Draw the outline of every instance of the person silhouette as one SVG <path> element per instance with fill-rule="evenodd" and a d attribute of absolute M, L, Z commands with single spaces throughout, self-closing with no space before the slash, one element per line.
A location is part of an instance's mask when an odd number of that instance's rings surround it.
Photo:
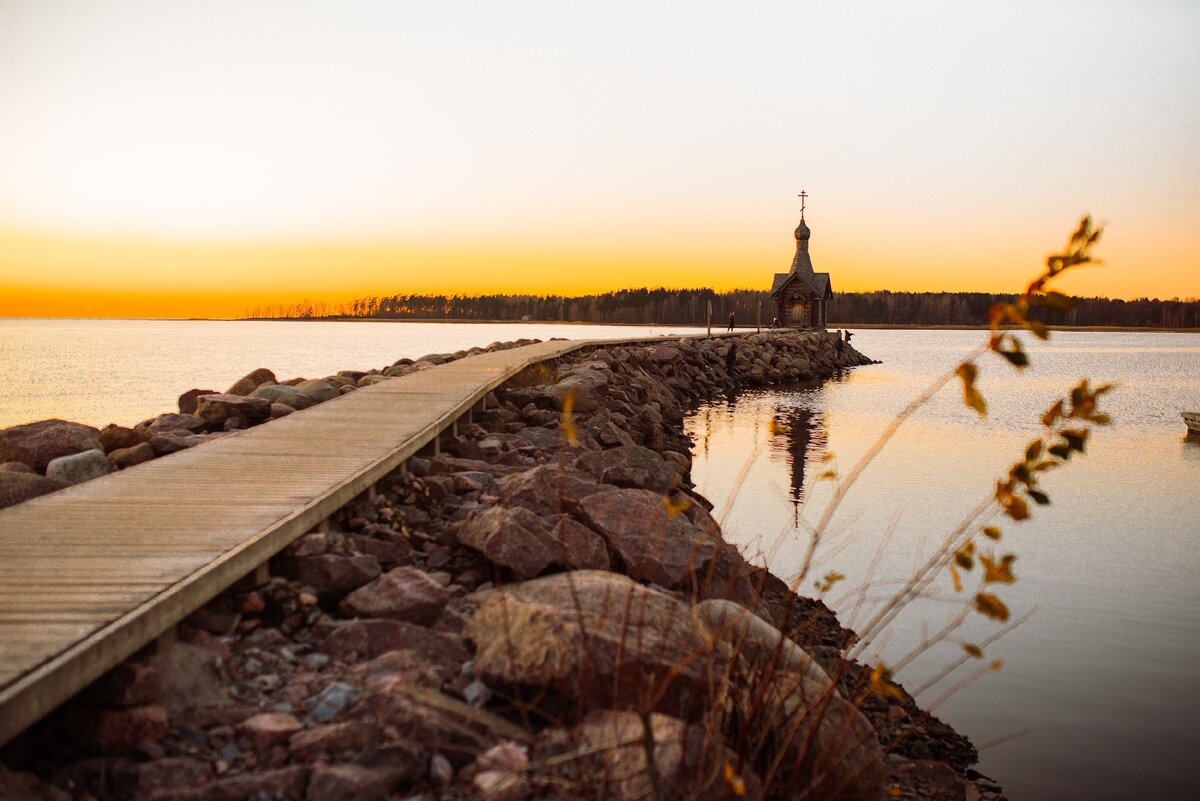
<path fill-rule="evenodd" d="M 729 318 L 728 331 L 730 332 L 734 331 L 735 323 L 735 312 L 730 311 Z"/>

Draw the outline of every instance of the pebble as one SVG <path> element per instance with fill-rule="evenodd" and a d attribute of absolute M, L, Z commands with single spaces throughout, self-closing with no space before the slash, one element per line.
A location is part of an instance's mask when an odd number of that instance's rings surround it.
<path fill-rule="evenodd" d="M 316 702 L 309 714 L 310 718 L 319 723 L 327 723 L 333 720 L 349 703 L 358 691 L 349 685 L 339 682 L 334 682 L 326 687 L 316 698 Z"/>

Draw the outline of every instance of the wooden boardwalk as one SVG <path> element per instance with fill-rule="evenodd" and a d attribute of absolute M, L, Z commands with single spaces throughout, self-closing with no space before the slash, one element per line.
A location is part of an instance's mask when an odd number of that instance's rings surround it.
<path fill-rule="evenodd" d="M 20 504 L 0 511 L 0 745 L 168 629 L 392 471 L 474 407 L 487 393 L 526 367 L 601 342 L 576 340 L 549 342 L 477 355 L 371 386 L 264 425 Z"/>

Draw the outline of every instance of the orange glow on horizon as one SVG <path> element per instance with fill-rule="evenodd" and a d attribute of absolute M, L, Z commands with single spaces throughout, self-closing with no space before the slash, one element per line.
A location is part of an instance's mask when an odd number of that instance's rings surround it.
<path fill-rule="evenodd" d="M 789 231 L 693 231 L 677 223 L 673 230 L 595 237 L 599 241 L 585 243 L 573 232 L 550 234 L 533 242 L 496 235 L 447 243 L 187 241 L 57 235 L 0 229 L 0 317 L 239 317 L 256 305 L 291 303 L 307 298 L 332 305 L 370 295 L 518 293 L 576 295 L 638 287 L 711 287 L 718 290 L 769 286 L 772 274 L 789 269 L 794 243 Z M 812 251 L 817 270 L 830 271 L 835 291 L 1016 291 L 1037 271 L 1050 243 L 1065 231 L 1030 234 L 1021 242 L 999 240 L 988 247 L 971 247 L 968 234 L 938 241 L 936 250 L 904 237 L 905 231 L 876 231 L 869 241 L 844 224 L 811 222 L 814 228 Z M 1107 264 L 1066 277 L 1060 289 L 1077 294 L 1116 297 L 1195 297 L 1197 286 L 1185 258 L 1190 242 L 1159 242 L 1154 275 L 1131 268 L 1119 236 L 1107 236 L 1098 251 Z"/>

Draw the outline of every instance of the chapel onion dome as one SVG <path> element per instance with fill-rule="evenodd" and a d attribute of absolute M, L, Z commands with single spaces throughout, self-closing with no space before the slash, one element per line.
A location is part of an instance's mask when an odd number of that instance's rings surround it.
<path fill-rule="evenodd" d="M 809 239 L 811 233 L 809 228 L 803 218 L 802 218 L 798 226 L 795 230 L 795 238 L 798 240 L 805 240 Z"/>

